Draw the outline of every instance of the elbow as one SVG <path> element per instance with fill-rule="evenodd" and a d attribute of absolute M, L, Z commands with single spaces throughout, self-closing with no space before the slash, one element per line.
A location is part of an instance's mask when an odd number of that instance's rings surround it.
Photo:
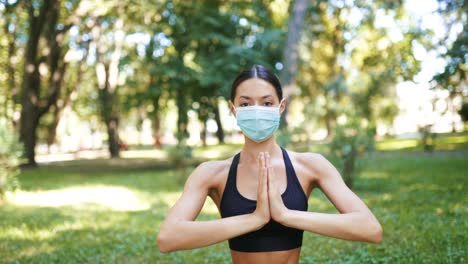
<path fill-rule="evenodd" d="M 381 242 L 383 238 L 383 231 L 382 227 L 378 221 L 374 221 L 376 222 L 370 224 L 370 226 L 369 231 L 370 231 L 368 236 L 367 239 L 368 242 L 377 244 Z"/>
<path fill-rule="evenodd" d="M 157 237 L 157 245 L 160 253 L 167 253 L 171 252 L 176 250 L 171 246 L 171 234 L 168 234 L 168 232 L 164 230 L 161 229 Z"/>

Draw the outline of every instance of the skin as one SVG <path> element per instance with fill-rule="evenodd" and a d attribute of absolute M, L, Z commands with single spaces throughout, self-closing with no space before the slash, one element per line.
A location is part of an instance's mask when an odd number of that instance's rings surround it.
<path fill-rule="evenodd" d="M 219 208 L 232 159 L 204 162 L 197 167 L 187 180 L 181 197 L 169 211 L 167 217 L 160 227 L 158 238 L 158 245 L 160 252 L 164 253 L 179 250 L 193 249 L 208 246 L 261 228 L 272 219 L 286 226 L 330 237 L 348 240 L 378 243 L 382 240 L 382 227 L 376 218 L 362 200 L 345 185 L 338 171 L 326 158 L 316 153 L 299 153 L 288 151 L 291 160 L 302 188 L 308 198 L 313 188 L 320 188 L 340 213 L 334 214 L 296 211 L 286 208 L 280 196 L 286 190 L 287 178 L 281 149 L 273 137 L 258 143 L 246 137 L 239 162 L 237 177 L 237 187 L 240 193 L 247 198 L 257 201 L 257 208 L 253 213 L 208 221 L 195 221 L 208 195 Z M 280 107 L 280 114 L 284 111 L 286 101 L 280 101 L 273 86 L 264 80 L 254 78 L 242 82 L 237 88 L 234 102 L 229 102 L 232 113 L 235 115 L 235 108 L 251 105 L 260 105 L 272 107 Z M 285 251 L 248 253 L 230 250 L 233 263 L 299 263 L 300 248 Z"/>

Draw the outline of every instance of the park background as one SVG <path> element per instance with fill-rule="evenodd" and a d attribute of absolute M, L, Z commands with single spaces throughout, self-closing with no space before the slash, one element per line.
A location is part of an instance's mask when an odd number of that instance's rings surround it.
<path fill-rule="evenodd" d="M 467 198 L 465 187 L 468 168 L 467 95 L 468 0 L 391 1 L 349 0 L 198 1 L 72 0 L 0 0 L 0 263 L 230 263 L 227 242 L 201 249 L 160 254 L 156 242 L 158 229 L 167 211 L 181 193 L 184 182 L 194 167 L 203 161 L 228 158 L 240 150 L 244 139 L 227 107 L 231 82 L 240 71 L 254 64 L 263 64 L 280 76 L 289 105 L 276 135 L 279 144 L 291 150 L 319 152 L 331 160 L 348 184 L 369 206 L 383 225 L 385 239 L 378 245 L 338 240 L 305 233 L 300 263 L 464 263 L 467 258 Z M 310 196 L 309 211 L 338 212 L 318 189 Z M 208 199 L 198 219 L 214 219 L 219 217 L 216 206 Z"/>

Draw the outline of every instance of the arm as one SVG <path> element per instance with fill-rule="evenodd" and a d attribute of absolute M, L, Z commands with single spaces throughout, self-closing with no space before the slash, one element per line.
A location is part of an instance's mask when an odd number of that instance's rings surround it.
<path fill-rule="evenodd" d="M 158 236 L 158 242 L 159 250 L 164 253 L 172 251 L 197 248 L 210 245 L 259 229 L 268 222 L 270 215 L 266 216 L 260 213 L 261 205 L 254 213 L 230 217 L 208 221 L 195 221 L 202 208 L 207 196 L 210 187 L 209 178 L 216 169 L 213 164 L 208 162 L 201 165 L 194 171 L 187 181 L 182 195 L 176 203 L 170 210 L 165 220 L 161 225 Z M 267 195 L 266 188 L 259 188 L 258 196 L 263 196 L 267 202 Z M 266 182 L 266 170 L 264 171 L 265 177 L 258 177 Z M 268 213 L 268 204 L 266 208 Z"/>
<path fill-rule="evenodd" d="M 312 173 L 316 175 L 318 185 L 328 198 L 336 207 L 340 214 L 333 214 L 309 212 L 290 210 L 283 206 L 282 212 L 277 214 L 279 222 L 286 226 L 332 237 L 349 240 L 364 241 L 375 243 L 379 243 L 382 239 L 382 227 L 378 221 L 361 199 L 346 186 L 339 173 L 333 165 L 321 155 L 313 154 L 303 154 L 307 155 L 307 159 L 304 163 L 308 173 Z M 270 204 L 272 204 L 272 200 L 270 195 Z"/>

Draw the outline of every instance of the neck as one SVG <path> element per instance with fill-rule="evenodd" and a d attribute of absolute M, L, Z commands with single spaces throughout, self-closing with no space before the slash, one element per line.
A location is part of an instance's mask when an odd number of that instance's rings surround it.
<path fill-rule="evenodd" d="M 242 160 L 249 161 L 256 161 L 259 153 L 262 152 L 268 152 L 271 158 L 282 157 L 281 147 L 276 143 L 274 136 L 273 136 L 268 139 L 262 142 L 258 143 L 252 140 L 245 136 L 245 143 L 242 149 Z"/>

